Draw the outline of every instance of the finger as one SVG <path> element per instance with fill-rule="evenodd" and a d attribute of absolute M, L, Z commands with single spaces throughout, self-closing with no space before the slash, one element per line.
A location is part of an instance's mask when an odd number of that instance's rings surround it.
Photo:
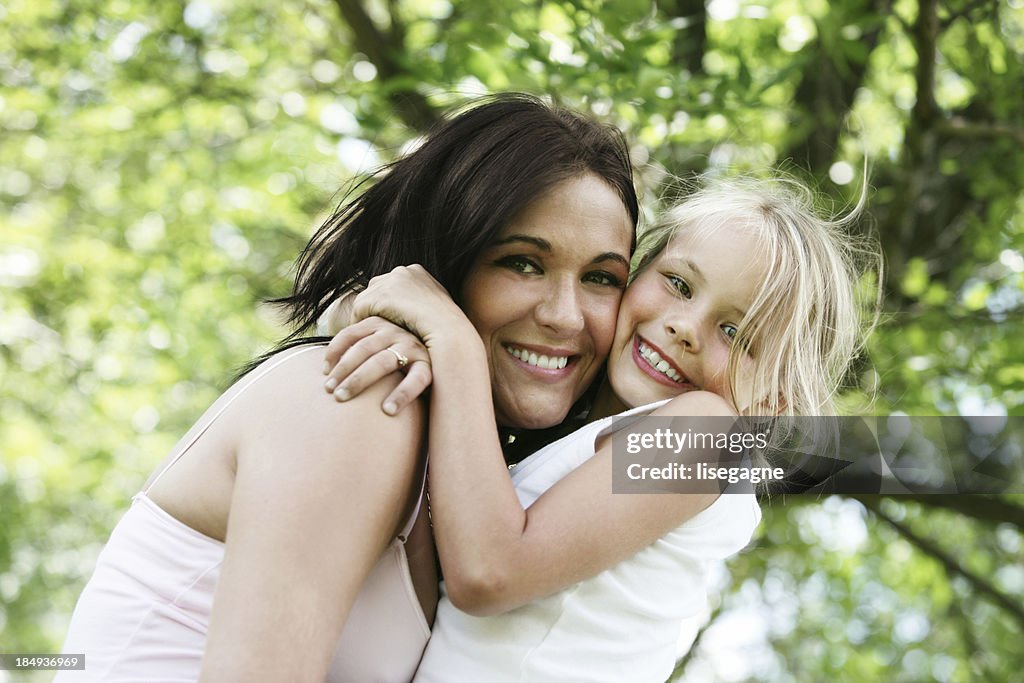
<path fill-rule="evenodd" d="M 372 337 L 381 333 L 391 333 L 399 329 L 388 320 L 378 317 L 370 317 L 352 324 L 339 332 L 331 339 L 325 350 L 325 361 L 323 369 L 323 374 L 329 374 L 351 348 L 362 340 Z M 376 351 L 395 340 L 393 333 L 390 342 L 379 340 L 379 346 L 372 347 Z M 406 335 L 404 329 L 399 335 Z"/>
<path fill-rule="evenodd" d="M 377 333 L 370 336 L 361 338 L 350 346 L 329 372 L 324 384 L 326 391 L 336 391 L 355 370 L 374 359 L 376 355 L 388 347 L 390 343 L 388 334 Z M 392 368 L 380 376 L 388 374 L 394 369 Z M 350 397 L 343 394 L 339 397 L 343 399 Z"/>
<path fill-rule="evenodd" d="M 324 374 L 326 374 L 337 364 L 339 360 L 350 347 L 361 339 L 371 336 L 377 329 L 371 317 L 348 326 L 333 337 L 326 347 L 325 354 Z"/>
<path fill-rule="evenodd" d="M 395 389 L 391 392 L 382 405 L 382 410 L 389 415 L 395 415 L 423 394 L 423 393 L 432 382 L 432 374 L 429 363 L 425 361 L 414 361 L 409 366 L 405 377 Z"/>
<path fill-rule="evenodd" d="M 385 377 L 398 370 L 398 361 L 395 355 L 385 348 L 369 356 L 351 370 L 347 377 L 340 383 L 334 391 L 335 398 L 340 401 L 344 401 L 356 396 L 368 387 Z"/>

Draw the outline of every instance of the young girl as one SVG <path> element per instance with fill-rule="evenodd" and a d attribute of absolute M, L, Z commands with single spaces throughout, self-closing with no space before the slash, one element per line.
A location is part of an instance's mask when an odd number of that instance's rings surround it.
<path fill-rule="evenodd" d="M 661 223 L 640 239 L 638 265 L 621 304 L 606 376 L 590 415 L 592 423 L 526 459 L 508 477 L 495 431 L 483 347 L 498 347 L 533 374 L 556 376 L 565 352 L 540 353 L 509 343 L 500 317 L 478 330 L 421 268 L 401 268 L 374 280 L 353 304 L 356 317 L 381 314 L 415 330 L 429 350 L 434 380 L 430 400 L 429 481 L 434 534 L 445 578 L 432 637 L 415 680 L 664 681 L 672 669 L 680 621 L 704 608 L 703 561 L 725 558 L 745 546 L 761 516 L 752 495 L 616 495 L 612 493 L 611 418 L 614 414 L 663 416 L 818 415 L 834 413 L 833 398 L 861 342 L 864 318 L 855 293 L 863 258 L 873 252 L 842 233 L 845 221 L 829 222 L 816 217 L 808 191 L 784 181 L 720 181 L 667 212 Z M 469 275 L 459 303 L 469 312 L 481 296 L 498 297 L 516 278 L 541 277 L 547 264 L 541 246 L 495 244 Z M 513 275 L 491 263 L 517 263 Z M 343 336 L 332 352 L 343 352 L 351 339 Z"/>

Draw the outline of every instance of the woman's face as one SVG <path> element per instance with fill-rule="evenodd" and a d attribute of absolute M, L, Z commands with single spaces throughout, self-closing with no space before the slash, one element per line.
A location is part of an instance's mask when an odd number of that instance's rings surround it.
<path fill-rule="evenodd" d="M 588 174 L 564 181 L 516 215 L 476 260 L 463 285 L 459 303 L 482 337 L 488 355 L 497 421 L 501 426 L 536 429 L 557 425 L 592 381 L 607 356 L 614 334 L 616 317 L 627 276 L 633 227 L 629 214 L 615 190 L 597 176 Z"/>
<path fill-rule="evenodd" d="M 728 379 L 728 359 L 737 328 L 753 302 L 767 269 L 756 239 L 748 231 L 726 226 L 710 231 L 682 232 L 673 237 L 663 252 L 634 279 L 623 298 L 608 367 L 608 378 L 615 393 L 626 406 L 637 406 L 695 390 L 704 390 L 720 395 L 741 411 L 748 406 L 735 406 Z M 749 377 L 752 359 L 749 351 L 740 359 L 739 382 L 742 388 Z"/>

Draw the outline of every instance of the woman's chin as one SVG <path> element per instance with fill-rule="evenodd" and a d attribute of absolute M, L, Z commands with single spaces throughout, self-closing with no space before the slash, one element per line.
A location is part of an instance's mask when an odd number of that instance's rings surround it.
<path fill-rule="evenodd" d="M 499 410 L 497 417 L 500 425 L 508 428 L 530 430 L 539 430 L 555 426 L 564 421 L 573 403 L 566 399 L 552 400 L 539 397 L 529 401 L 519 401 L 515 406 L 506 406 L 505 410 Z"/>

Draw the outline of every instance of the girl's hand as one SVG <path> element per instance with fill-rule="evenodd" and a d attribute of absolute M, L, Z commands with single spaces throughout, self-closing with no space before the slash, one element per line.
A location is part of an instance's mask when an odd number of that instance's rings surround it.
<path fill-rule="evenodd" d="M 328 375 L 324 387 L 339 401 L 344 401 L 357 395 L 384 377 L 396 371 L 404 372 L 405 377 L 383 402 L 382 409 L 386 414 L 395 415 L 421 395 L 432 382 L 429 355 L 424 345 L 415 335 L 383 318 L 374 316 L 362 320 L 346 327 L 336 334 L 326 348 L 323 372 Z"/>
<path fill-rule="evenodd" d="M 380 316 L 410 331 L 420 339 L 428 350 L 438 345 L 452 343 L 457 345 L 481 342 L 475 329 L 449 294 L 421 265 L 414 264 L 409 266 L 399 266 L 388 273 L 372 278 L 365 289 L 358 294 L 353 303 L 352 320 L 360 320 L 373 316 Z"/>

